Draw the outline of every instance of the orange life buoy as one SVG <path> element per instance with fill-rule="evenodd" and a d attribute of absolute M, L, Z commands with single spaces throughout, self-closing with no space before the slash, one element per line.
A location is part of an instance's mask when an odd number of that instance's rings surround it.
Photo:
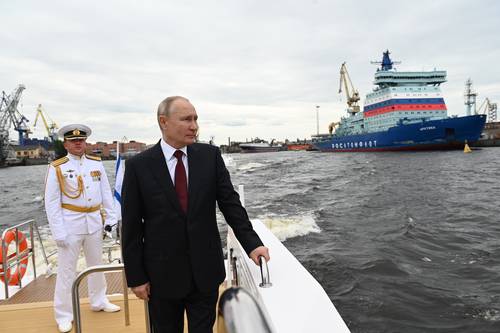
<path fill-rule="evenodd" d="M 6 272 L 7 274 L 8 284 L 12 286 L 19 284 L 19 279 L 23 277 L 26 272 L 28 263 L 28 256 L 29 255 L 25 254 L 13 273 L 11 273 L 11 268 L 9 267 Z M 19 248 L 20 253 L 23 253 L 28 247 L 27 239 L 24 234 L 20 231 L 18 231 L 17 236 L 18 236 Z M 16 239 L 15 231 L 11 230 L 6 233 L 4 241 L 8 250 L 8 248 L 10 243 Z M 0 280 L 5 283 L 4 278 L 4 271 L 2 266 L 0 269 Z M 10 259 L 16 257 L 16 252 L 10 254 L 7 253 L 7 258 Z M 0 248 L 0 263 L 3 263 L 2 252 Z"/>

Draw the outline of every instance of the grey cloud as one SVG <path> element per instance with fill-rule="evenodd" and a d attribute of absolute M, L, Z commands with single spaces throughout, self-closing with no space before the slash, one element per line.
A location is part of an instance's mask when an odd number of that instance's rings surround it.
<path fill-rule="evenodd" d="M 233 120 L 235 121 L 225 121 L 221 122 L 221 125 L 224 126 L 234 127 L 245 126 L 247 125 L 247 122 L 243 121 Z"/>
<path fill-rule="evenodd" d="M 385 1 L 370 2 L 318 1 L 186 1 L 180 2 L 146 1 L 138 5 L 133 1 L 88 1 L 79 3 L 63 1 L 31 1 L 3 3 L 0 19 L 5 27 L 17 27 L 0 31 L 0 43 L 5 46 L 0 55 L 0 90 L 11 91 L 19 82 L 27 85 L 23 100 L 25 112 L 30 116 L 34 106 L 41 102 L 55 121 L 62 123 L 82 117 L 98 129 L 94 138 L 105 140 L 125 136 L 153 143 L 159 137 L 154 114 L 158 103 L 167 96 L 180 94 L 190 98 L 197 108 L 204 135 L 214 135 L 218 138 L 233 137 L 272 136 L 280 139 L 308 136 L 315 132 L 315 105 L 320 105 L 321 128 L 343 115 L 345 97 L 337 95 L 340 64 L 346 60 L 352 80 L 362 97 L 372 89 L 373 72 L 377 69 L 369 61 L 380 60 L 383 49 L 391 49 L 395 60 L 402 60 L 399 69 L 446 69 L 450 80 L 442 86 L 450 114 L 463 113 L 463 83 L 469 76 L 473 78 L 480 96 L 500 101 L 500 68 L 495 64 L 500 56 L 499 22 L 493 13 L 500 12 L 500 4 L 495 1 L 483 1 L 480 5 L 469 1 L 439 1 L 425 0 L 418 3 Z"/>

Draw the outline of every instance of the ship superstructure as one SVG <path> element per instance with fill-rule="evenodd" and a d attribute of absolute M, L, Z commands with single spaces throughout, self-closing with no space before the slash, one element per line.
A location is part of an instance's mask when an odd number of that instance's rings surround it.
<path fill-rule="evenodd" d="M 375 86 L 374 90 L 366 95 L 363 111 L 353 108 L 348 102 L 347 116 L 343 117 L 335 131 L 329 138 L 316 142 L 317 148 L 323 151 L 356 151 L 449 149 L 462 148 L 466 142 L 475 142 L 479 137 L 486 118 L 482 115 L 476 115 L 465 117 L 448 117 L 446 105 L 439 84 L 446 82 L 446 71 L 437 70 L 429 71 L 412 71 L 400 72 L 393 67 L 394 63 L 390 58 L 390 52 L 385 51 L 381 62 L 377 62 L 380 66 L 375 74 L 374 82 Z M 341 84 L 343 73 L 347 72 L 343 63 L 341 70 Z M 347 92 L 348 101 L 350 96 Z"/>

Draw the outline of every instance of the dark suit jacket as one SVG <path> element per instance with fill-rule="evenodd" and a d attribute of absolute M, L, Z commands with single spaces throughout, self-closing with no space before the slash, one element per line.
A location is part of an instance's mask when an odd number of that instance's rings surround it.
<path fill-rule="evenodd" d="M 181 208 L 159 142 L 154 147 L 127 160 L 122 191 L 122 248 L 128 287 L 140 286 L 149 281 L 151 285 L 151 297 L 175 298 L 184 296 L 191 290 L 193 281 L 200 291 L 216 290 L 225 277 L 224 263 L 220 237 L 216 221 L 216 203 L 247 253 L 263 244 L 253 229 L 247 215 L 231 182 L 230 176 L 217 147 L 204 144 L 192 144 L 187 147 L 188 165 L 188 211 L 186 215 Z"/>

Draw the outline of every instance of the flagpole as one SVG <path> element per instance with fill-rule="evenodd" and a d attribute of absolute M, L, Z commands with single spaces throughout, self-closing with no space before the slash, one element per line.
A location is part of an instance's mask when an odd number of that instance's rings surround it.
<path fill-rule="evenodd" d="M 120 142 L 121 141 L 117 140 L 116 153 L 115 177 L 114 196 L 115 207 L 118 211 L 116 212 L 117 216 L 117 220 L 120 221 L 121 219 L 121 191 L 123 179 L 124 169 L 125 166 L 121 158 L 120 153 Z"/>

